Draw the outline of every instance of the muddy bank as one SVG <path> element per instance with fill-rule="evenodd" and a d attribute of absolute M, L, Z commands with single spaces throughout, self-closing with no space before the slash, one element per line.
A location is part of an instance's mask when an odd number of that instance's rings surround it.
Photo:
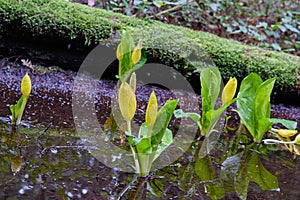
<path fill-rule="evenodd" d="M 47 124 L 51 123 L 55 126 L 60 127 L 74 127 L 74 123 L 72 111 L 72 94 L 74 79 L 76 76 L 76 72 L 70 71 L 63 71 L 56 68 L 42 68 L 33 70 L 27 67 L 15 66 L 2 61 L 0 71 L 0 117 L 8 118 L 10 114 L 9 105 L 14 104 L 21 95 L 19 87 L 22 78 L 27 70 L 32 80 L 32 90 L 23 119 L 31 124 Z M 199 112 L 199 107 L 195 107 L 192 102 L 201 102 L 201 98 L 197 95 L 178 90 L 175 94 L 171 91 L 156 86 L 144 85 L 138 82 L 137 95 L 138 106 L 135 120 L 140 123 L 143 121 L 148 98 L 152 90 L 155 90 L 158 100 L 161 106 L 166 100 L 177 98 L 179 93 L 181 105 L 185 104 L 190 111 Z M 116 97 L 115 88 L 117 82 L 106 80 L 99 80 L 94 99 L 91 99 L 95 106 L 99 122 L 103 125 L 111 112 L 111 99 Z M 300 122 L 300 111 L 300 107 L 281 104 L 273 105 L 271 113 L 272 117 L 294 120 Z M 82 90 L 85 94 L 89 94 L 89 89 L 82 85 Z M 235 116 L 231 119 L 237 121 L 237 116 L 232 112 L 228 111 L 228 114 Z M 300 123 L 298 124 L 298 129 L 300 129 Z"/>

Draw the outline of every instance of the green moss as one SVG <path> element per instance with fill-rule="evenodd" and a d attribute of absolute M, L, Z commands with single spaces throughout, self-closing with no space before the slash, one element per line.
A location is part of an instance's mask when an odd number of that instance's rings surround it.
<path fill-rule="evenodd" d="M 112 36 L 113 31 L 120 31 L 125 30 L 130 31 L 136 40 L 142 37 L 144 47 L 164 63 L 170 64 L 188 76 L 202 68 L 214 64 L 219 67 L 225 80 L 234 75 L 240 80 L 251 72 L 257 72 L 265 79 L 272 77 L 276 77 L 276 88 L 282 91 L 287 90 L 294 92 L 296 91 L 296 80 L 297 78 L 296 69 L 299 65 L 300 61 L 299 57 L 283 53 L 265 50 L 260 48 L 243 45 L 237 41 L 221 38 L 211 34 L 198 31 L 193 31 L 187 28 L 164 24 L 156 21 L 144 20 L 138 19 L 107 11 L 93 8 L 83 5 L 60 0 L 0 0 L 0 26 L 2 33 L 8 33 L 13 28 L 33 35 L 52 36 L 63 38 L 67 40 L 80 39 L 84 39 L 86 45 L 101 43 L 111 41 L 107 39 Z"/>

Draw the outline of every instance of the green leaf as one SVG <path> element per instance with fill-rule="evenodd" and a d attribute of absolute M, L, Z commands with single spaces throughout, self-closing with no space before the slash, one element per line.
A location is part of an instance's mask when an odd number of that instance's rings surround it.
<path fill-rule="evenodd" d="M 271 79 L 269 79 L 261 84 L 257 89 L 254 100 L 253 104 L 253 108 L 255 115 L 255 119 L 257 123 L 261 118 L 270 118 L 270 97 L 275 83 L 275 79 L 273 78 Z"/>
<path fill-rule="evenodd" d="M 195 122 L 198 126 L 200 130 L 202 130 L 201 121 L 201 116 L 199 114 L 195 113 L 187 112 L 186 114 L 182 109 L 178 109 L 174 111 L 174 116 L 177 118 L 189 118 Z"/>
<path fill-rule="evenodd" d="M 165 104 L 159 109 L 156 120 L 153 126 L 153 129 L 151 142 L 153 146 L 156 150 L 161 141 L 164 133 L 165 133 L 169 123 L 172 117 L 174 111 L 178 103 L 178 100 L 167 100 Z"/>
<path fill-rule="evenodd" d="M 274 87 L 275 79 L 269 79 L 263 83 L 260 77 L 256 74 L 252 73 L 243 80 L 241 86 L 240 91 L 238 97 L 239 98 L 237 106 L 239 115 L 241 117 L 242 121 L 245 125 L 253 137 L 255 142 L 260 142 L 264 134 L 267 130 L 271 128 L 271 124 L 268 119 L 270 118 L 270 96 Z"/>
<path fill-rule="evenodd" d="M 148 132 L 148 128 L 145 122 L 141 124 L 143 125 L 140 126 L 138 137 L 141 138 L 146 138 L 148 135 L 147 136 Z"/>
<path fill-rule="evenodd" d="M 256 92 L 257 89 L 262 82 L 263 82 L 261 78 L 257 74 L 253 73 L 252 73 L 245 77 L 242 81 L 238 95 L 237 106 L 237 111 L 240 117 L 242 122 L 247 128 L 253 137 L 254 135 L 255 137 L 255 127 L 256 129 L 255 122 L 253 106 L 253 103 Z"/>
<path fill-rule="evenodd" d="M 13 123 L 15 123 L 17 119 L 16 115 L 15 114 L 15 105 L 10 105 L 10 107 L 9 107 L 12 115 L 12 119 L 11 119 Z"/>
<path fill-rule="evenodd" d="M 128 32 L 124 32 L 121 37 L 121 41 L 119 45 L 122 50 L 121 52 L 122 54 L 122 58 L 123 59 L 119 60 L 119 77 L 122 82 L 126 81 L 126 80 L 131 72 L 132 72 L 132 52 L 134 48 L 134 41 L 130 34 Z"/>
<path fill-rule="evenodd" d="M 153 161 L 157 159 L 160 155 L 168 146 L 172 144 L 173 140 L 173 135 L 171 130 L 167 129 L 166 130 L 163 136 L 160 144 L 159 144 L 154 156 Z"/>
<path fill-rule="evenodd" d="M 26 100 L 27 102 L 28 96 L 27 98 L 25 97 L 24 99 L 23 94 L 18 101 L 16 105 L 10 105 L 10 110 L 12 114 L 12 122 L 15 123 L 16 123 L 17 119 L 20 114 L 23 101 L 24 100 Z"/>
<path fill-rule="evenodd" d="M 205 115 L 206 121 L 204 124 L 202 124 L 203 129 L 201 131 L 201 135 L 206 136 L 209 134 L 212 129 L 216 124 L 218 120 L 222 114 L 230 104 L 231 104 L 237 100 L 237 98 L 235 98 L 225 104 L 224 104 L 219 108 L 216 110 L 213 109 L 208 111 Z"/>
<path fill-rule="evenodd" d="M 210 110 L 213 109 L 214 109 L 215 104 L 219 95 L 220 89 L 221 80 L 221 76 L 219 70 L 215 67 L 209 67 L 202 71 L 200 76 L 201 86 L 202 107 L 202 112 L 205 113 Z"/>
<path fill-rule="evenodd" d="M 149 138 L 135 138 L 135 144 L 136 152 L 139 154 L 145 154 L 152 153 L 151 143 L 151 139 Z"/>
<path fill-rule="evenodd" d="M 283 119 L 271 118 L 268 120 L 273 124 L 279 123 L 283 125 L 284 126 L 289 129 L 294 130 L 297 128 L 297 122 L 295 121 L 287 120 Z"/>
<path fill-rule="evenodd" d="M 219 181 L 216 176 L 214 171 L 213 171 L 211 162 L 209 157 L 207 155 L 206 157 L 198 159 L 196 162 L 195 167 L 195 171 L 200 180 L 205 182 L 206 181 L 211 181 L 205 184 L 207 190 L 208 196 L 212 199 L 220 199 L 224 197 L 225 193 L 225 192 Z"/>
<path fill-rule="evenodd" d="M 269 119 L 271 118 L 262 118 L 257 122 L 256 129 L 256 133 L 254 137 L 254 141 L 256 142 L 260 142 L 262 140 L 263 136 L 266 132 L 272 128 L 272 124 Z"/>

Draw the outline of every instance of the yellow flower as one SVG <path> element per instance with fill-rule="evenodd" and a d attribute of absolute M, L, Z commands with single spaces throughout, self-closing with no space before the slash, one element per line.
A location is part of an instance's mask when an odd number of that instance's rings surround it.
<path fill-rule="evenodd" d="M 134 92 L 136 91 L 136 74 L 137 73 L 133 72 L 130 78 L 130 79 L 129 83 Z"/>
<path fill-rule="evenodd" d="M 123 82 L 120 87 L 118 97 L 119 105 L 121 113 L 124 118 L 127 122 L 131 121 L 134 116 L 136 109 L 136 97 L 134 92 L 130 85 L 126 82 Z"/>
<path fill-rule="evenodd" d="M 281 137 L 291 137 L 295 135 L 295 133 L 296 135 L 298 131 L 296 130 L 281 129 L 278 129 L 277 132 Z"/>
<path fill-rule="evenodd" d="M 139 40 L 139 41 L 132 54 L 132 61 L 133 65 L 134 65 L 139 62 L 139 61 L 141 58 L 142 41 L 143 40 Z"/>
<path fill-rule="evenodd" d="M 22 80 L 21 85 L 21 90 L 22 94 L 24 97 L 28 97 L 31 91 L 31 80 L 28 74 L 28 72 L 26 72 L 26 73 Z"/>
<path fill-rule="evenodd" d="M 158 108 L 158 104 L 156 96 L 154 92 L 153 90 L 150 96 L 146 111 L 146 116 L 145 121 L 148 127 L 149 126 L 153 126 L 154 122 L 155 123 L 157 115 Z"/>
<path fill-rule="evenodd" d="M 121 61 L 123 57 L 123 54 L 122 43 L 120 43 L 117 48 L 116 52 L 116 56 L 119 61 Z"/>
<path fill-rule="evenodd" d="M 230 78 L 230 79 L 225 86 L 222 92 L 222 103 L 225 104 L 232 100 L 236 92 L 237 86 L 237 80 L 234 76 L 234 78 Z"/>

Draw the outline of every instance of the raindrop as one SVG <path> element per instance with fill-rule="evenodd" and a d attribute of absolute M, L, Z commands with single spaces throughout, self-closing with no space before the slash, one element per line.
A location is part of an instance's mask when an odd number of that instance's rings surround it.
<path fill-rule="evenodd" d="M 84 194 L 84 195 L 88 193 L 88 189 L 82 189 L 82 194 Z"/>
<path fill-rule="evenodd" d="M 54 154 L 55 154 L 59 151 L 55 148 L 51 148 L 51 152 Z"/>
<path fill-rule="evenodd" d="M 68 192 L 67 195 L 69 198 L 73 198 L 73 194 L 70 192 Z"/>
<path fill-rule="evenodd" d="M 21 194 L 21 195 L 25 194 L 25 190 L 23 188 L 19 190 L 19 194 Z"/>

